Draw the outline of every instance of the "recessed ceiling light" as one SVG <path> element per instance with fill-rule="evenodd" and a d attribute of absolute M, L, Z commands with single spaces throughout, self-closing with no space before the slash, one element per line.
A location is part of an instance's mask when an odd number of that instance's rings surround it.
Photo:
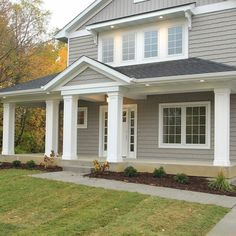
<path fill-rule="evenodd" d="M 200 80 L 200 83 L 204 83 L 206 81 L 204 80 Z"/>
<path fill-rule="evenodd" d="M 113 26 L 110 26 L 111 29 L 115 28 L 115 26 L 111 25 Z"/>
<path fill-rule="evenodd" d="M 163 19 L 163 16 L 158 17 L 161 19 Z"/>
<path fill-rule="evenodd" d="M 146 87 L 150 87 L 150 84 L 145 84 Z"/>

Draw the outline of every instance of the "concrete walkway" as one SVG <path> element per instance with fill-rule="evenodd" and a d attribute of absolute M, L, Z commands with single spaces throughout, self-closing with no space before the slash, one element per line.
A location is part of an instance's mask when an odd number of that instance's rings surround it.
<path fill-rule="evenodd" d="M 128 183 L 117 181 L 101 179 L 92 179 L 85 177 L 81 174 L 74 173 L 70 172 L 55 172 L 53 173 L 49 173 L 39 174 L 33 175 L 33 177 L 45 179 L 54 180 L 77 184 L 89 186 L 94 187 L 100 187 L 106 189 L 121 191 L 134 192 L 171 199 L 197 203 L 204 204 L 210 204 L 232 209 L 230 213 L 225 216 L 213 229 L 207 236 L 236 236 L 236 197 L 232 197 L 202 193 L 195 192 L 168 188 L 158 187 L 140 184 Z"/>

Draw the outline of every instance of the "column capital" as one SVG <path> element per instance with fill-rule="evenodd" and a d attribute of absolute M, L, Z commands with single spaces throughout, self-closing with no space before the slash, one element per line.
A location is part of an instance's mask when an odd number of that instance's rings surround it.
<path fill-rule="evenodd" d="M 79 95 L 63 95 L 63 99 L 65 100 L 66 99 L 77 99 L 78 100 L 79 99 Z"/>
<path fill-rule="evenodd" d="M 229 88 L 216 88 L 218 89 L 214 89 L 214 93 L 217 94 L 231 94 L 231 89 Z"/>

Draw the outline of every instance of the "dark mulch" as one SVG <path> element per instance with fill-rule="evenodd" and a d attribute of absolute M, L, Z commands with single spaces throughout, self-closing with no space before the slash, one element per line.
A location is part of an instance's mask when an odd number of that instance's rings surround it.
<path fill-rule="evenodd" d="M 58 172 L 64 170 L 61 167 L 57 166 L 50 166 L 46 168 L 43 167 L 45 166 L 37 165 L 33 168 L 30 168 L 33 170 L 37 170 L 49 172 Z M 1 163 L 0 164 L 0 170 L 7 169 L 29 169 L 26 164 L 21 163 L 20 167 L 15 167 L 11 164 L 13 163 L 3 162 Z"/>
<path fill-rule="evenodd" d="M 143 184 L 155 186 L 172 188 L 192 191 L 208 193 L 215 194 L 231 196 L 236 197 L 236 191 L 232 192 L 222 192 L 213 190 L 209 188 L 208 183 L 209 185 L 209 181 L 207 178 L 199 177 L 193 177 L 189 176 L 189 183 L 187 184 L 183 184 L 177 183 L 174 179 L 174 175 L 166 175 L 166 177 L 160 178 L 154 178 L 152 174 L 150 173 L 139 173 L 137 177 L 125 177 L 123 172 L 112 172 L 108 171 L 103 174 L 98 174 L 92 173 L 88 175 L 85 175 L 91 178 L 98 178 L 114 180 L 135 183 Z"/>

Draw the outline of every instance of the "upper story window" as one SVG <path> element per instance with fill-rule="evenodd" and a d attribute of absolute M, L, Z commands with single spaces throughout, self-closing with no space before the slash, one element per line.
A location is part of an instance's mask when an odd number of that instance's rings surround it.
<path fill-rule="evenodd" d="M 158 33 L 159 32 L 155 31 L 144 32 L 144 57 L 146 58 L 157 57 L 158 55 Z"/>
<path fill-rule="evenodd" d="M 168 55 L 173 55 L 182 54 L 183 52 L 183 27 L 181 26 L 176 26 L 168 29 Z"/>
<path fill-rule="evenodd" d="M 102 41 L 102 61 L 105 63 L 110 63 L 114 61 L 114 39 L 112 38 L 104 38 Z"/>
<path fill-rule="evenodd" d="M 129 34 L 123 35 L 122 42 L 122 48 L 123 56 L 122 54 L 123 61 L 127 61 L 134 60 L 135 58 L 135 43 L 136 45 L 135 38 L 135 33 L 131 33 L 133 34 Z"/>

